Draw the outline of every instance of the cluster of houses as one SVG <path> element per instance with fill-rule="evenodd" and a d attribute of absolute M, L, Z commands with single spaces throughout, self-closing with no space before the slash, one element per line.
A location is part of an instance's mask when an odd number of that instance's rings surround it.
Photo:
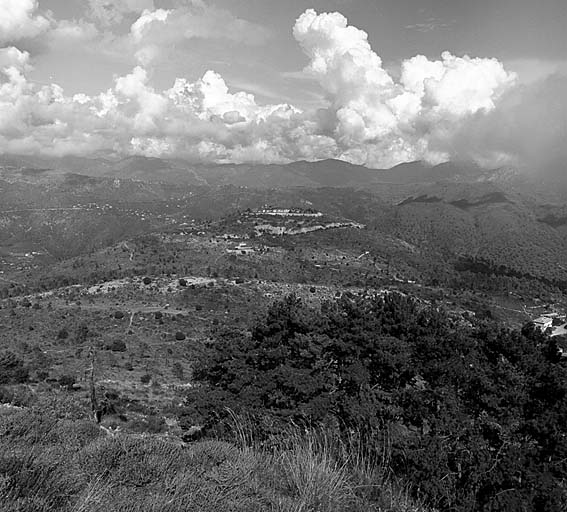
<path fill-rule="evenodd" d="M 269 207 L 268 206 L 252 210 L 251 209 L 251 213 L 255 215 L 283 216 L 286 217 L 320 217 L 324 214 L 316 210 L 309 208 L 305 209 L 301 208 L 291 208 Z"/>

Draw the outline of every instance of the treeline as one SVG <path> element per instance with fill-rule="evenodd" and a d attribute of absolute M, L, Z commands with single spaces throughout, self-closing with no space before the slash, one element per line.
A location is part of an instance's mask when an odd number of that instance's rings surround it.
<path fill-rule="evenodd" d="M 528 272 L 524 272 L 501 264 L 497 265 L 490 260 L 480 257 L 461 257 L 455 262 L 454 267 L 457 272 L 470 274 L 470 273 L 482 276 L 487 276 L 492 280 L 499 278 L 497 283 L 515 282 L 519 282 L 523 283 L 528 282 L 536 286 L 540 285 L 548 289 L 554 289 L 563 291 L 567 291 L 567 280 L 557 278 L 552 275 L 547 276 L 544 274 L 538 276 Z M 511 278 L 510 280 L 501 278 Z M 483 281 L 481 276 L 480 281 Z"/>
<path fill-rule="evenodd" d="M 190 391 L 180 418 L 185 428 L 200 423 L 208 433 L 222 434 L 229 409 L 255 417 L 259 437 L 266 443 L 278 443 L 278 433 L 291 424 L 330 429 L 337 436 L 363 436 L 365 446 L 381 457 L 388 451 L 389 467 L 393 475 L 411 484 L 413 491 L 439 510 L 471 511 L 476 510 L 566 510 L 567 504 L 567 368 L 554 342 L 529 325 L 521 332 L 507 330 L 487 321 L 459 319 L 404 295 L 356 296 L 350 294 L 312 310 L 293 295 L 273 305 L 261 320 L 246 331 L 221 333 L 194 369 L 194 378 L 201 384 Z"/>

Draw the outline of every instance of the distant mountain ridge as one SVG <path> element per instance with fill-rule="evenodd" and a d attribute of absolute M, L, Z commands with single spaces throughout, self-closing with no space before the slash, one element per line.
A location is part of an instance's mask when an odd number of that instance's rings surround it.
<path fill-rule="evenodd" d="M 120 159 L 70 157 L 55 158 L 11 155 L 2 155 L 0 159 L 0 167 L 6 170 L 45 169 L 61 172 L 70 172 L 98 177 L 124 178 L 143 181 L 193 185 L 232 185 L 259 188 L 316 187 L 343 187 L 362 188 L 386 184 L 408 185 L 413 184 L 428 184 L 442 181 L 511 183 L 523 180 L 521 174 L 512 168 L 484 169 L 470 162 L 449 162 L 434 166 L 419 161 L 400 164 L 390 169 L 371 169 L 339 160 L 299 161 L 286 164 L 200 164 L 177 159 L 167 159 L 137 156 L 131 156 Z"/>
<path fill-rule="evenodd" d="M 486 267 L 512 275 L 524 275 L 567 284 L 567 201 L 556 201 L 552 193 L 529 195 L 530 186 L 512 169 L 486 170 L 472 164 L 454 162 L 433 166 L 420 162 L 403 164 L 389 170 L 375 170 L 338 161 L 298 162 L 286 165 L 190 165 L 182 161 L 131 157 L 119 160 L 93 159 L 42 159 L 12 156 L 0 158 L 0 246 L 11 247 L 29 240 L 39 240 L 53 252 L 73 247 L 77 253 L 91 247 L 91 233 L 99 233 L 98 245 L 128 238 L 139 233 L 162 229 L 167 216 L 174 215 L 179 222 L 192 219 L 217 219 L 236 212 L 269 204 L 286 207 L 303 206 L 364 224 L 375 237 L 401 240 L 415 248 L 417 260 L 425 261 L 429 258 L 450 262 L 457 258 L 472 264 L 480 258 Z"/>

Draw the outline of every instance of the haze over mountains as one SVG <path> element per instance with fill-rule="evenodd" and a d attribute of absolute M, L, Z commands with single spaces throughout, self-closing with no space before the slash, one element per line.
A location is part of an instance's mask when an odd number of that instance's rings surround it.
<path fill-rule="evenodd" d="M 537 179 L 512 168 L 484 169 L 472 163 L 449 163 L 433 166 L 420 162 L 406 163 L 387 170 L 371 169 L 335 160 L 312 162 L 300 161 L 285 165 L 218 164 L 214 165 L 196 164 L 184 161 L 141 157 L 114 159 L 103 158 L 3 156 L 0 160 L 0 199 L 4 221 L 0 234 L 3 246 L 14 247 L 27 241 L 40 242 L 56 257 L 67 257 L 163 228 L 168 222 L 179 223 L 186 219 L 218 219 L 235 212 L 268 204 L 290 207 L 313 207 L 327 214 L 359 222 L 378 232 L 375 237 L 393 236 L 418 248 L 423 253 L 451 262 L 461 259 L 482 259 L 507 269 L 502 271 L 567 283 L 567 187 L 560 181 Z"/>
<path fill-rule="evenodd" d="M 99 177 L 110 177 L 155 182 L 208 185 L 231 185 L 268 188 L 289 187 L 364 187 L 376 184 L 424 184 L 442 181 L 457 182 L 492 182 L 504 185 L 513 185 L 541 181 L 554 183 L 567 178 L 562 174 L 542 176 L 510 167 L 485 169 L 471 162 L 448 162 L 433 166 L 421 161 L 404 163 L 389 169 L 373 169 L 333 159 L 312 162 L 298 161 L 287 164 L 213 164 L 195 163 L 183 160 L 132 156 L 121 158 L 92 158 L 69 156 L 59 158 L 13 155 L 1 155 L 0 168 L 16 170 L 23 169 L 40 169 L 81 174 Z"/>

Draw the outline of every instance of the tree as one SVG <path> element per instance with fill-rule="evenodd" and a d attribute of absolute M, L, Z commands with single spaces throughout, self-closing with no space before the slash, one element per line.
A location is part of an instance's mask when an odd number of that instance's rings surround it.
<path fill-rule="evenodd" d="M 567 478 L 567 370 L 558 351 L 556 341 L 528 325 L 521 332 L 506 330 L 490 319 L 461 321 L 437 308 L 400 294 L 357 296 L 346 292 L 340 298 L 322 304 L 319 309 L 310 308 L 293 295 L 271 305 L 265 316 L 245 331 L 222 331 L 193 371 L 198 386 L 189 391 L 180 424 L 222 428 L 226 406 L 254 415 L 265 434 L 286 422 L 333 425 L 341 436 L 351 431 L 366 433 L 369 446 L 383 447 L 385 431 L 391 451 L 391 467 L 397 475 L 411 482 L 434 507 L 444 510 L 565 510 L 567 503 L 567 491 L 563 483 Z"/>

